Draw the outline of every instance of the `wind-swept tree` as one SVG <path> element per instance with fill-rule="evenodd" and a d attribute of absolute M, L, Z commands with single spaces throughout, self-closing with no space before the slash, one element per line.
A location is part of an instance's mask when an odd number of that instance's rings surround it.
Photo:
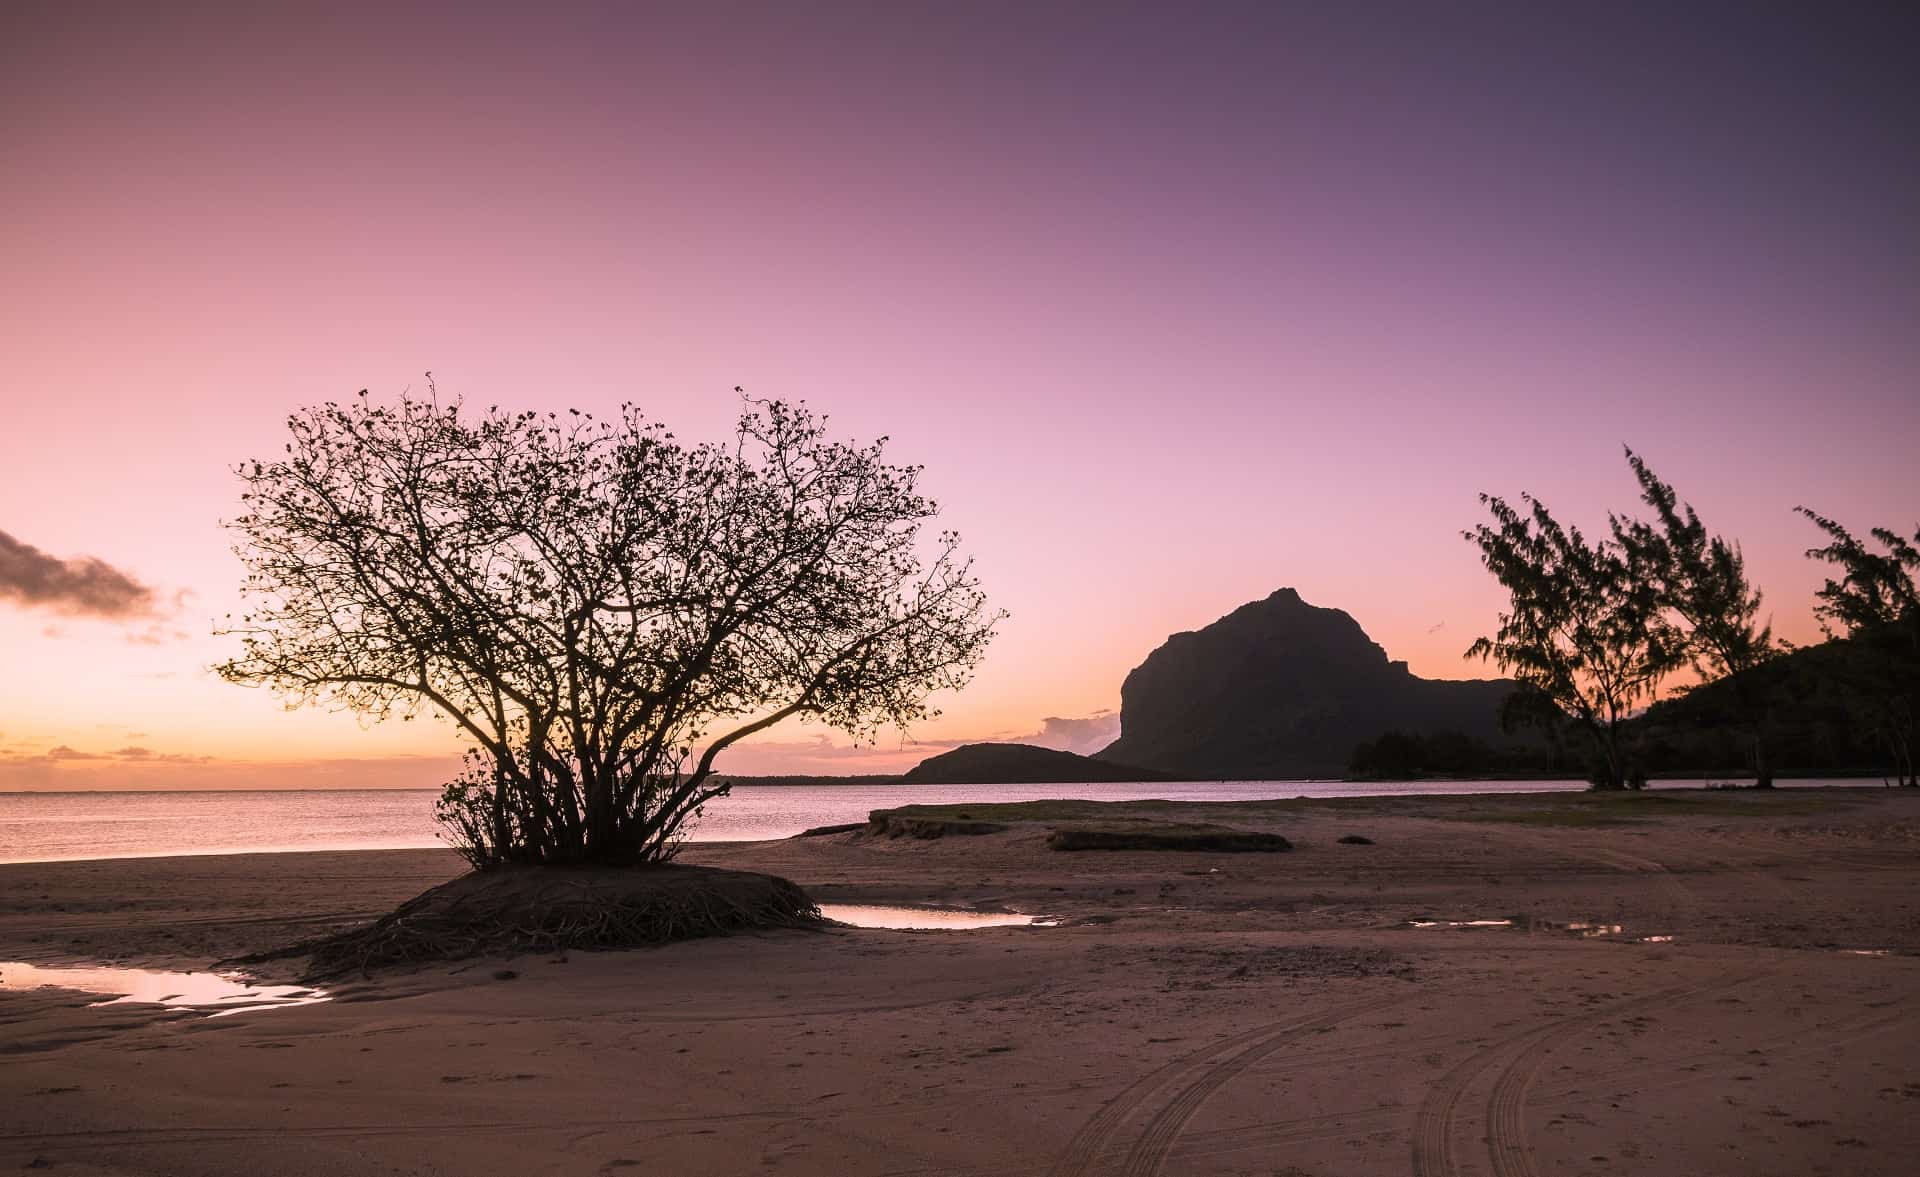
<path fill-rule="evenodd" d="M 1876 551 L 1838 522 L 1804 507 L 1795 508 L 1829 536 L 1831 543 L 1807 551 L 1809 557 L 1835 566 L 1841 576 L 1825 580 L 1815 612 L 1830 635 L 1838 626 L 1853 645 L 1847 687 L 1874 737 L 1887 746 L 1901 783 L 1920 787 L 1920 766 L 1916 766 L 1916 692 L 1920 692 L 1920 587 L 1920 528 L 1911 541 L 1890 528 L 1874 528 L 1869 535 L 1884 550 Z"/>
<path fill-rule="evenodd" d="M 471 863 L 650 862 L 668 859 L 692 820 L 728 787 L 713 776 L 716 756 L 738 740 L 792 717 L 826 722 L 859 738 L 930 715 L 928 695 L 966 683 L 997 623 L 951 533 L 920 535 L 937 506 L 917 491 L 919 467 L 888 464 L 882 446 L 835 442 L 805 406 L 747 401 L 729 444 L 685 445 L 630 406 L 609 422 L 578 413 L 465 413 L 460 405 L 409 399 L 387 408 L 365 396 L 295 413 L 283 457 L 239 466 L 245 513 L 231 523 L 247 573 L 242 654 L 217 668 L 231 682 L 270 686 L 294 705 L 324 703 L 377 719 L 437 711 L 472 741 L 468 770 L 448 786 L 438 810 Z"/>
<path fill-rule="evenodd" d="M 1480 550 L 1482 562 L 1509 593 L 1509 608 L 1500 615 L 1497 634 L 1476 640 L 1465 656 L 1490 658 L 1522 685 L 1561 709 L 1592 735 L 1603 759 L 1593 778 L 1597 788 L 1639 787 L 1645 779 L 1623 745 L 1622 724 L 1637 707 L 1653 699 L 1660 680 L 1683 660 L 1682 644 L 1663 616 L 1654 569 L 1646 564 L 1646 554 L 1607 539 L 1590 544 L 1577 528 L 1561 525 L 1538 500 L 1523 495 L 1524 514 L 1499 497 L 1481 495 L 1493 519 L 1462 534 Z"/>
<path fill-rule="evenodd" d="M 1660 605 L 1672 613 L 1687 656 L 1704 681 L 1731 679 L 1742 721 L 1747 727 L 1758 788 L 1772 787 L 1772 773 L 1766 752 L 1767 699 L 1752 672 L 1779 652 L 1769 626 L 1759 621 L 1762 596 L 1748 581 L 1739 545 L 1707 531 L 1691 504 L 1681 504 L 1671 485 L 1662 481 L 1631 448 L 1624 451 L 1639 484 L 1643 502 L 1655 513 L 1653 522 L 1616 517 L 1611 520 L 1615 540 L 1643 566 L 1652 570 Z"/>

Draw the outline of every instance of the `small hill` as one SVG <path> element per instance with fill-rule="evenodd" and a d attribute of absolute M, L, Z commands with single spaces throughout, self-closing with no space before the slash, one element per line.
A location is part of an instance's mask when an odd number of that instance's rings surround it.
<path fill-rule="evenodd" d="M 1177 779 L 1167 774 L 1032 745 L 1001 743 L 975 743 L 929 758 L 908 772 L 902 780 L 907 784 L 1017 784 L 1127 782 Z"/>
<path fill-rule="evenodd" d="M 1342 610 L 1312 606 L 1288 587 L 1242 607 L 1199 631 L 1174 634 L 1128 675 L 1122 688 L 1121 738 L 1096 755 L 1102 760 L 1143 766 L 1193 779 L 1274 779 L 1344 775 L 1356 746 L 1390 731 L 1422 735 L 1449 732 L 1498 747 L 1516 742 L 1499 728 L 1499 707 L 1516 686 L 1509 680 L 1428 680 L 1412 675 L 1404 662 L 1395 662 Z"/>
<path fill-rule="evenodd" d="M 1776 774 L 1787 776 L 1876 773 L 1890 769 L 1886 733 L 1871 710 L 1847 685 L 1874 681 L 1875 665 L 1870 654 L 1845 637 L 1788 652 L 1740 676 L 1706 684 L 1656 703 L 1633 723 L 1652 770 L 1665 773 L 1736 774 L 1751 766 L 1752 730 L 1743 698 L 1765 707 L 1768 757 Z"/>

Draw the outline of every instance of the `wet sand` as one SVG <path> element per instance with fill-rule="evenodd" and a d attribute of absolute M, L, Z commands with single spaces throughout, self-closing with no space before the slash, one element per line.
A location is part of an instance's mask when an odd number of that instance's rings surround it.
<path fill-rule="evenodd" d="M 687 860 L 785 874 L 827 903 L 945 902 L 1054 915 L 1064 926 L 943 932 L 842 931 L 756 935 L 633 952 L 490 960 L 389 974 L 337 987 L 334 1002 L 213 1019 L 53 990 L 0 990 L 0 1169 L 75 1174 L 1247 1174 L 1325 1177 L 1365 1174 L 1902 1174 L 1920 1151 L 1920 795 L 1867 789 L 1706 795 L 1600 826 L 1563 813 L 1555 799 L 1424 798 L 1240 813 L 1229 824 L 1287 835 L 1289 854 L 1051 852 L 1042 825 L 940 840 L 831 837 L 689 847 Z M 0 867 L 0 960 L 191 966 L 372 916 L 461 869 L 451 853 L 402 851 L 155 859 Z M 1512 926 L 1450 927 L 1446 923 L 1513 918 Z M 1588 939 L 1565 923 L 1621 929 Z"/>

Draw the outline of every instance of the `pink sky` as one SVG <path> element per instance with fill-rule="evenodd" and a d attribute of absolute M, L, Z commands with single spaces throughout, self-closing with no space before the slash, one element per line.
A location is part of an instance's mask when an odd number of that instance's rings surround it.
<path fill-rule="evenodd" d="M 1914 94 L 1899 14 L 1797 23 L 1650 11 L 1585 17 L 1284 16 L 1273 6 L 823 5 L 339 7 L 300 17 L 236 6 L 9 5 L 0 19 L 0 351 L 0 530 L 58 557 L 96 556 L 156 587 L 169 615 L 122 624 L 0 602 L 0 787 L 438 783 L 455 743 L 445 725 L 359 726 L 351 716 L 293 712 L 206 672 L 230 647 L 210 633 L 241 575 L 217 521 L 237 510 L 231 463 L 277 449 L 289 409 L 366 387 L 391 397 L 432 369 L 442 390 L 483 404 L 604 411 L 631 399 L 687 437 L 718 436 L 736 408 L 732 388 L 809 401 L 852 437 L 890 434 L 897 459 L 920 463 L 1008 622 L 975 684 L 912 736 L 857 755 L 816 729 L 781 729 L 721 762 L 733 771 L 889 772 L 952 740 L 1020 737 L 1117 708 L 1122 677 L 1160 641 L 1284 585 L 1349 612 L 1390 652 L 1429 677 L 1491 674 L 1459 653 L 1493 622 L 1501 597 L 1457 533 L 1477 520 L 1476 492 L 1533 492 L 1588 525 L 1634 503 L 1619 446 L 1628 441 L 1745 552 L 1785 637 L 1815 640 L 1803 501 L 1854 525 L 1915 525 L 1912 456 L 1920 430 L 1920 179 L 1912 149 Z"/>

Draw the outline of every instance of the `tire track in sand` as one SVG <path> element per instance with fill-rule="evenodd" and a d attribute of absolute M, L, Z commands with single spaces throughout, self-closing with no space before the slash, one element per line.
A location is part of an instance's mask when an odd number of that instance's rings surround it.
<path fill-rule="evenodd" d="M 1403 1000 L 1395 997 L 1352 1003 L 1320 1013 L 1269 1023 L 1230 1037 L 1176 1059 L 1139 1078 L 1108 1103 L 1077 1132 L 1049 1173 L 1051 1177 L 1082 1177 L 1115 1171 L 1099 1162 L 1127 1122 L 1164 1090 L 1179 1087 L 1177 1094 L 1155 1114 L 1143 1134 L 1128 1151 L 1124 1164 L 1127 1174 L 1154 1172 L 1179 1128 L 1206 1097 L 1221 1084 L 1299 1036 L 1318 1031 L 1346 1019 Z M 1148 1133 L 1158 1144 L 1148 1144 Z"/>
<path fill-rule="evenodd" d="M 1713 1064 L 1706 1072 L 1676 1072 L 1667 1061 L 1643 1061 L 1530 1086 L 1528 1092 L 1589 1102 L 1602 1098 L 1592 1088 L 1606 1081 L 1630 1081 L 1642 1093 L 1713 1081 L 1713 1075 L 1752 1066 L 1745 1056 L 1750 1045 L 1785 1048 L 1777 1057 L 1792 1057 L 1832 1049 L 1912 1020 L 1920 1011 L 1920 1001 L 1908 999 L 1891 1010 L 1877 1006 L 1810 1028 L 1793 1026 L 1757 1040 L 1742 1041 L 1689 1057 Z M 1388 1129 L 1417 1110 L 1412 1104 L 1384 1103 L 1233 1128 L 1181 1133 L 1169 1152 L 1168 1163 L 1177 1167 L 1208 1159 L 1254 1152 L 1268 1153 L 1280 1146 L 1349 1137 Z M 1325 1048 L 1286 1055 L 1280 1073 L 1299 1073 L 1344 1060 L 1376 1061 L 1403 1057 L 1424 1047 L 1458 1040 L 1450 1033 L 1407 1040 L 1392 1046 L 1357 1052 Z M 1053 1171 L 1038 1165 L 1016 1167 L 938 1165 L 887 1170 L 885 1177 L 1008 1177 Z M 1712 995 L 1715 986 L 1692 991 L 1695 998 Z"/>
<path fill-rule="evenodd" d="M 1452 1143 L 1459 1105 L 1474 1080 L 1497 1063 L 1502 1064 L 1489 1099 L 1487 1148 L 1499 1177 L 1530 1177 L 1534 1172 L 1522 1122 L 1525 1094 L 1546 1051 L 1573 1028 L 1608 1020 L 1644 1007 L 1664 1004 L 1745 984 L 1771 973 L 1770 969 L 1703 985 L 1675 987 L 1548 1022 L 1508 1037 L 1463 1060 L 1437 1082 L 1419 1108 L 1412 1140 L 1412 1171 L 1415 1177 L 1454 1177 L 1462 1171 Z"/>
<path fill-rule="evenodd" d="M 1125 1157 L 1120 1170 L 1126 1177 L 1152 1177 L 1159 1172 L 1179 1133 L 1206 1099 L 1230 1080 L 1303 1035 L 1320 1032 L 1348 1019 L 1398 1003 L 1399 998 L 1386 998 L 1337 1009 L 1293 1025 L 1290 1031 L 1252 1044 L 1230 1058 L 1211 1064 L 1152 1117 Z"/>
<path fill-rule="evenodd" d="M 1384 1129 L 1413 1109 L 1407 1105 L 1390 1103 L 1238 1128 L 1183 1134 L 1170 1157 L 1174 1164 L 1189 1163 L 1206 1158 L 1273 1149 L 1284 1145 L 1354 1136 Z M 1551 1097 L 1573 1096 L 1586 1101 L 1600 1098 L 1590 1090 L 1599 1082 L 1631 1080 L 1641 1093 L 1711 1081 L 1712 1074 L 1747 1067 L 1746 1047 L 1754 1043 L 1743 1042 L 1698 1056 L 1714 1064 L 1707 1073 L 1677 1072 L 1664 1063 L 1640 1062 L 1583 1075 L 1576 1080 L 1558 1080 L 1541 1088 L 1537 1082 L 1527 1085 L 1528 1097 L 1540 1092 Z M 1807 1028 L 1792 1028 L 1756 1041 L 1767 1048 L 1786 1047 L 1776 1057 L 1793 1057 L 1835 1048 L 1913 1020 L 1917 1012 L 1910 1002 L 1894 1010 L 1870 1009 L 1814 1028 L 1818 1035 L 1809 1039 Z M 1290 1057 L 1284 1069 L 1315 1065 L 1341 1056 L 1374 1061 L 1406 1052 L 1381 1050 L 1342 1056 L 1327 1051 Z M 1712 989 L 1696 991 L 1696 996 L 1711 993 Z"/>

